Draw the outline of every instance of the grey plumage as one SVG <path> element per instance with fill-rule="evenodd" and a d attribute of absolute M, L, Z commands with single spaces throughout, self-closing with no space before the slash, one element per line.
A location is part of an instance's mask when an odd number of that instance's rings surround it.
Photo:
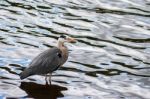
<path fill-rule="evenodd" d="M 57 70 L 60 66 L 64 64 L 68 58 L 68 50 L 66 46 L 63 44 L 66 42 L 71 43 L 75 43 L 76 41 L 75 39 L 68 36 L 61 35 L 58 39 L 57 47 L 54 47 L 45 51 L 37 56 L 38 57 L 35 57 L 31 63 L 30 63 L 28 68 L 27 68 L 20 74 L 20 78 L 23 79 L 28 77 L 32 75 L 41 75 L 50 73 L 49 80 L 50 85 L 51 83 L 51 75 L 53 71 Z M 46 82 L 46 84 L 48 83 L 47 80 L 47 75 L 45 78 Z"/>
<path fill-rule="evenodd" d="M 65 55 L 63 53 L 59 48 L 55 47 L 52 48 L 47 50 L 40 54 L 36 57 L 33 60 L 29 65 L 29 67 L 24 70 L 20 75 L 20 78 L 23 79 L 29 76 L 34 75 L 39 75 L 44 74 L 51 73 L 56 70 L 63 64 L 65 63 L 68 57 L 68 51 L 66 47 L 66 51 L 67 51 Z"/>

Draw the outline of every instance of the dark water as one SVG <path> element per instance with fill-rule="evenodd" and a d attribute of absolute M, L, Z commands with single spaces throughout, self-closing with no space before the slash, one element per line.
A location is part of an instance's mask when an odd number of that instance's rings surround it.
<path fill-rule="evenodd" d="M 70 99 L 150 99 L 150 0 L 0 0 L 0 98 L 32 98 L 53 99 L 57 98 Z M 57 39 L 62 33 L 76 38 L 79 42 L 75 44 L 66 44 L 70 50 L 70 55 L 67 63 L 61 68 L 53 74 L 51 86 L 46 86 L 45 83 L 44 76 L 33 76 L 23 81 L 20 80 L 18 75 L 30 62 L 36 55 L 43 51 L 56 45 Z"/>

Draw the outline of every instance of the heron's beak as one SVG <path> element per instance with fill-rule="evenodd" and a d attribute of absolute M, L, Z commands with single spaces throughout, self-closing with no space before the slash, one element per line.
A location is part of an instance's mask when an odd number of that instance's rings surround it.
<path fill-rule="evenodd" d="M 71 43 L 76 43 L 77 41 L 75 38 L 69 37 L 68 36 L 67 41 Z"/>

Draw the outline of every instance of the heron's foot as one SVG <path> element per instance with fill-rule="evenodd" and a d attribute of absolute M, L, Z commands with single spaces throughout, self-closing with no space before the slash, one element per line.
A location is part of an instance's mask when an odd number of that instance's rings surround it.
<path fill-rule="evenodd" d="M 45 76 L 45 82 L 46 82 L 46 85 L 51 85 L 51 74 L 49 75 L 49 77 L 48 77 L 48 75 Z M 48 79 L 48 78 L 50 78 Z"/>
<path fill-rule="evenodd" d="M 51 85 L 51 81 L 49 81 L 49 85 Z"/>
<path fill-rule="evenodd" d="M 51 86 L 51 73 L 49 76 L 49 83 Z"/>
<path fill-rule="evenodd" d="M 46 79 L 46 85 L 49 85 L 48 81 Z"/>
<path fill-rule="evenodd" d="M 46 85 L 49 85 L 49 83 L 47 79 L 48 78 L 46 74 L 45 76 L 45 79 Z"/>

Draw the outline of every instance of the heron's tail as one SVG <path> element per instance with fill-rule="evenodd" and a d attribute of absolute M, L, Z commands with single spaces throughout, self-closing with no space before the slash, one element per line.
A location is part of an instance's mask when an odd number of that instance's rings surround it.
<path fill-rule="evenodd" d="M 31 74 L 29 69 L 25 69 L 24 71 L 20 73 L 20 79 L 24 79 L 30 76 Z"/>

